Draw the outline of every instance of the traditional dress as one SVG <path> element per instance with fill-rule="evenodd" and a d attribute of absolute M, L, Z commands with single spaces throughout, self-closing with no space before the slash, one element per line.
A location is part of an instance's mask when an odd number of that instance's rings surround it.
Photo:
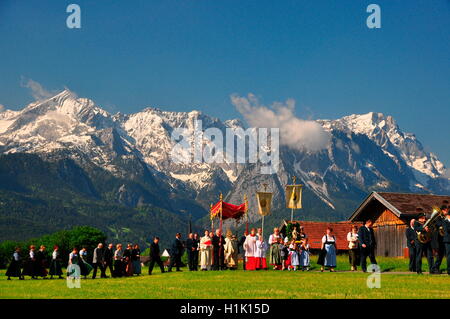
<path fill-rule="evenodd" d="M 62 275 L 61 257 L 60 254 L 59 250 L 54 250 L 52 254 L 52 257 L 50 265 L 49 274 L 51 276 L 57 276 L 61 277 Z"/>
<path fill-rule="evenodd" d="M 83 250 L 80 250 L 79 255 L 79 262 L 78 264 L 80 268 L 81 274 L 81 275 L 86 277 L 87 276 L 89 275 L 93 268 L 87 261 L 87 251 Z"/>
<path fill-rule="evenodd" d="M 247 236 L 243 246 L 245 251 L 245 256 L 247 260 L 246 263 L 246 270 L 256 270 L 257 266 L 257 258 L 256 254 L 257 246 L 256 241 L 257 243 L 257 239 L 256 235 L 251 234 Z"/>
<path fill-rule="evenodd" d="M 5 275 L 9 278 L 10 277 L 18 277 L 22 279 L 23 277 L 21 271 L 21 259 L 20 255 L 17 251 L 13 253 L 13 257 L 10 264 L 9 265 Z"/>
<path fill-rule="evenodd" d="M 336 241 L 335 236 L 324 235 L 322 239 L 326 253 L 323 266 L 331 267 L 332 268 L 336 267 Z"/>
<path fill-rule="evenodd" d="M 24 268 L 23 271 L 23 275 L 31 276 L 33 279 L 36 275 L 36 263 L 35 252 L 34 250 L 30 250 L 26 261 L 25 262 Z"/>
<path fill-rule="evenodd" d="M 280 246 L 278 242 L 279 238 L 283 239 L 281 235 L 272 234 L 269 238 L 269 243 L 270 247 L 269 256 L 270 264 L 276 267 L 278 267 L 282 265 Z"/>
<path fill-rule="evenodd" d="M 282 243 L 277 245 L 279 245 L 280 254 L 282 263 L 282 268 L 283 270 L 288 267 L 287 262 L 289 255 L 288 247 L 284 244 Z"/>
<path fill-rule="evenodd" d="M 133 274 L 133 269 L 132 258 L 131 260 L 132 253 L 131 249 L 126 248 L 123 254 L 125 267 L 125 275 L 128 276 L 132 276 Z"/>
<path fill-rule="evenodd" d="M 300 255 L 300 265 L 303 269 L 307 269 L 309 270 L 310 263 L 310 259 L 309 244 L 307 244 L 303 246 L 302 247 Z"/>
<path fill-rule="evenodd" d="M 234 236 L 232 237 L 226 237 L 225 240 L 224 252 L 225 256 L 225 262 L 227 267 L 231 269 L 236 269 L 238 264 L 238 244 L 237 240 Z"/>
<path fill-rule="evenodd" d="M 121 249 L 116 249 L 114 253 L 114 270 L 113 277 L 122 277 L 124 273 L 123 260 L 122 262 L 123 256 L 123 250 Z"/>
<path fill-rule="evenodd" d="M 80 261 L 79 254 L 72 251 L 69 255 L 69 260 L 67 270 L 67 277 L 71 276 L 74 277 L 79 277 L 81 274 L 73 272 L 76 271 L 69 266 L 73 265 L 77 265 L 80 269 L 80 273 L 81 271 L 80 263 L 83 263 Z"/>
<path fill-rule="evenodd" d="M 38 252 L 36 254 L 36 259 L 35 270 L 36 270 L 35 274 L 36 276 L 45 277 L 47 276 L 48 272 L 46 268 L 47 266 L 47 260 L 43 250 L 38 250 Z"/>
<path fill-rule="evenodd" d="M 256 243 L 256 253 L 255 255 L 257 259 L 257 264 L 256 269 L 267 269 L 267 266 L 266 255 L 268 247 L 267 243 L 263 240 L 259 240 L 259 238 Z"/>
<path fill-rule="evenodd" d="M 297 270 L 297 268 L 300 264 L 300 255 L 293 245 L 291 245 L 289 249 L 290 262 L 290 266 L 289 271 L 292 267 L 292 269 Z"/>
<path fill-rule="evenodd" d="M 137 248 L 133 249 L 131 253 L 131 257 L 133 269 L 133 273 L 139 275 L 141 274 L 141 265 L 140 256 L 141 252 L 139 248 L 135 249 Z"/>

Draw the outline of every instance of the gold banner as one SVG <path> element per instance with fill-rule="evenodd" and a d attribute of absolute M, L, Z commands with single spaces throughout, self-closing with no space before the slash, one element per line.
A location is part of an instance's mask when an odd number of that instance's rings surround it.
<path fill-rule="evenodd" d="M 265 216 L 269 215 L 271 211 L 271 209 L 272 193 L 268 192 L 257 192 L 258 212 L 260 215 Z"/>
<path fill-rule="evenodd" d="M 287 185 L 286 188 L 286 206 L 287 208 L 300 209 L 302 208 L 302 185 Z"/>

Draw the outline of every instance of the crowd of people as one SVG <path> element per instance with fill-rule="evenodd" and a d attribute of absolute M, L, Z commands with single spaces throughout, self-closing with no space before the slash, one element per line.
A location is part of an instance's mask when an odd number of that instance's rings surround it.
<path fill-rule="evenodd" d="M 301 226 L 286 237 L 282 235 L 279 228 L 275 227 L 267 242 L 264 238 L 262 228 L 252 228 L 250 232 L 246 231 L 240 239 L 228 229 L 224 237 L 220 229 L 213 231 L 205 230 L 203 238 L 197 233 L 190 233 L 184 242 L 181 233 L 177 233 L 169 249 L 170 260 L 167 266 L 167 272 L 177 271 L 181 271 L 183 254 L 187 251 L 187 266 L 190 271 L 203 271 L 234 270 L 238 269 L 238 261 L 242 260 L 244 270 L 250 271 L 270 269 L 284 271 L 309 271 L 311 259 L 309 239 L 303 227 Z M 121 244 L 104 246 L 100 242 L 93 252 L 92 264 L 88 262 L 88 252 L 85 246 L 80 251 L 76 248 L 69 254 L 68 265 L 78 265 L 82 276 L 86 278 L 91 272 L 94 280 L 99 269 L 101 278 L 107 278 L 106 271 L 108 267 L 112 277 L 140 275 L 142 271 L 141 251 L 138 245 L 128 244 L 125 250 Z M 422 274 L 422 255 L 427 256 L 430 273 L 438 273 L 445 254 L 447 259 L 447 270 L 450 275 L 450 218 L 448 205 L 440 207 L 445 217 L 437 225 L 443 232 L 437 232 L 432 242 L 423 243 L 418 240 L 417 233 L 431 231 L 425 226 L 426 214 L 419 214 L 417 220 L 413 219 L 406 233 L 410 261 L 409 266 L 410 270 Z M 51 261 L 47 262 L 45 246 L 40 246 L 38 250 L 32 245 L 23 264 L 20 249 L 16 248 L 6 274 L 7 278 L 29 276 L 34 279 L 53 277 L 63 278 L 63 258 L 59 251 L 59 247 L 55 246 L 51 255 Z M 367 272 L 367 257 L 372 264 L 378 264 L 375 257 L 376 241 L 373 228 L 373 221 L 369 219 L 360 227 L 353 225 L 347 235 L 349 262 L 351 271 L 356 271 L 360 265 L 362 272 Z M 328 227 L 322 238 L 317 262 L 322 272 L 327 268 L 331 272 L 335 271 L 337 264 L 337 240 L 332 228 Z M 150 245 L 148 274 L 151 275 L 156 263 L 159 267 L 162 273 L 166 272 L 165 266 L 162 260 L 158 237 L 155 237 Z M 437 258 L 435 263 L 432 252 L 436 252 Z"/>
<path fill-rule="evenodd" d="M 431 231 L 427 225 L 426 227 L 426 216 L 421 208 L 417 208 L 418 214 L 417 220 L 412 218 L 409 226 L 406 230 L 405 234 L 407 241 L 407 245 L 409 252 L 409 270 L 412 272 L 417 272 L 418 274 L 422 274 L 422 258 L 424 254 L 428 262 L 428 269 L 430 274 L 439 274 L 443 258 L 446 256 L 447 262 L 447 272 L 450 276 L 450 216 L 449 212 L 450 208 L 446 203 L 440 207 L 440 209 L 444 218 L 438 218 L 434 227 L 437 231 L 431 232 L 431 240 L 425 242 L 421 242 L 416 234 Z"/>

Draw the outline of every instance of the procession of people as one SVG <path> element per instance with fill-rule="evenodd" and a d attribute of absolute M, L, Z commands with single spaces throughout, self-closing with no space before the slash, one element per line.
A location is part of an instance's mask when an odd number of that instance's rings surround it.
<path fill-rule="evenodd" d="M 167 266 L 162 262 L 158 236 L 154 238 L 150 246 L 148 275 L 152 274 L 155 263 L 159 266 L 161 273 L 181 270 L 183 266 L 182 258 L 186 250 L 188 271 L 205 271 L 238 270 L 240 260 L 244 271 L 266 270 L 309 271 L 311 267 L 311 251 L 308 237 L 302 225 L 298 230 L 295 226 L 291 234 L 283 235 L 278 227 L 274 228 L 266 242 L 262 228 L 253 228 L 239 239 L 231 230 L 227 230 L 224 237 L 221 229 L 205 230 L 202 237 L 197 233 L 189 233 L 186 241 L 182 241 L 182 233 L 177 233 L 169 249 L 170 258 Z M 6 278 L 16 277 L 22 280 L 27 276 L 33 279 L 42 278 L 63 278 L 63 268 L 67 265 L 78 265 L 82 278 L 87 278 L 91 273 L 94 280 L 100 271 L 100 278 L 107 278 L 106 272 L 108 268 L 111 277 L 129 277 L 142 274 L 141 250 L 138 244 L 127 244 L 126 249 L 120 243 L 115 246 L 111 243 L 107 246 L 100 242 L 92 253 L 92 259 L 88 259 L 89 253 L 86 247 L 79 248 L 74 247 L 65 261 L 56 244 L 48 258 L 44 244 L 38 248 L 34 245 L 30 246 L 27 255 L 24 259 L 18 246 L 12 254 L 12 258 L 6 273 Z M 440 209 L 443 215 L 436 225 L 439 230 L 429 234 L 430 240 L 425 242 L 419 240 L 418 233 L 432 232 L 426 224 L 426 215 L 418 208 L 417 220 L 413 218 L 405 232 L 406 241 L 409 252 L 409 271 L 422 274 L 422 257 L 426 256 L 428 263 L 428 270 L 430 274 L 440 273 L 440 267 L 444 257 L 447 261 L 447 271 L 450 275 L 450 218 L 448 205 L 443 205 Z M 368 219 L 361 228 L 353 224 L 347 235 L 349 264 L 349 271 L 357 271 L 359 266 L 363 272 L 368 272 L 367 257 L 372 265 L 377 264 L 375 255 L 376 243 L 372 220 Z M 321 272 L 327 269 L 332 272 L 336 271 L 337 263 L 337 240 L 332 228 L 328 226 L 323 235 L 317 261 Z"/>

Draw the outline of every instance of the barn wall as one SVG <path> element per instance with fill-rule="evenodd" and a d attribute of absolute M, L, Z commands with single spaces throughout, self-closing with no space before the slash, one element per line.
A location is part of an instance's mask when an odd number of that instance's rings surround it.
<path fill-rule="evenodd" d="M 377 246 L 376 253 L 377 256 L 396 257 L 400 257 L 404 256 L 404 249 L 403 249 L 406 245 L 405 231 L 407 226 L 405 223 L 389 210 L 385 210 L 374 220 L 374 231 L 377 242 Z"/>

